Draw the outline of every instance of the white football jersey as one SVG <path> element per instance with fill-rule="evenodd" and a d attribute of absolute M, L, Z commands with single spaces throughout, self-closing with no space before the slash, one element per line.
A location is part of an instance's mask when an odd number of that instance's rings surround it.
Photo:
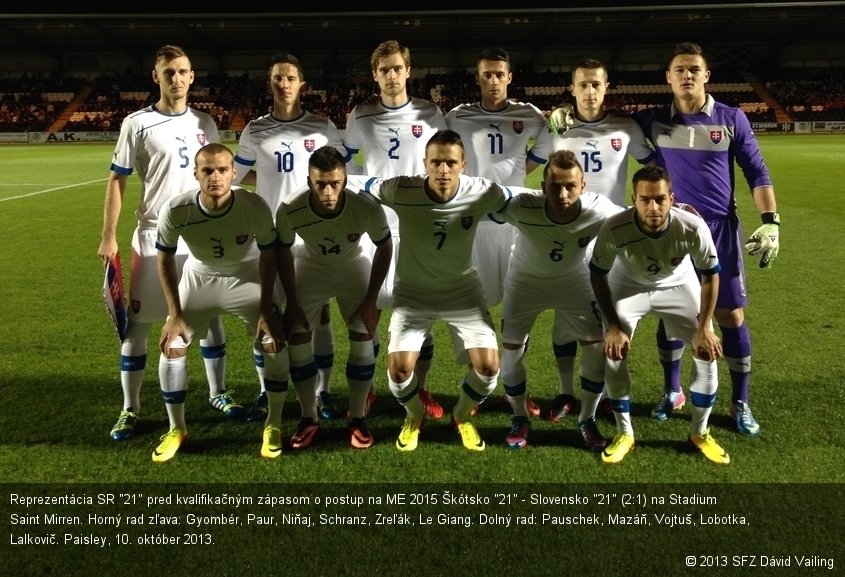
<path fill-rule="evenodd" d="M 553 222 L 548 216 L 545 208 L 546 199 L 542 192 L 530 190 L 515 195 L 503 210 L 493 215 L 494 220 L 509 222 L 519 230 L 509 264 L 509 275 L 549 278 L 565 278 L 571 275 L 587 277 L 586 258 L 588 246 L 597 235 L 606 218 L 624 209 L 603 196 L 587 191 L 580 195 L 580 211 L 575 220 L 564 224 Z"/>
<path fill-rule="evenodd" d="M 716 250 L 709 228 L 703 219 L 676 207 L 670 209 L 668 228 L 658 237 L 650 236 L 641 231 L 635 220 L 636 210 L 632 207 L 607 219 L 598 234 L 589 268 L 602 272 L 612 271 L 614 282 L 633 287 L 658 288 L 678 286 L 686 283 L 689 274 L 694 274 L 693 266 L 703 272 L 718 272 L 720 268 Z"/>
<path fill-rule="evenodd" d="M 318 148 L 327 145 L 335 147 L 342 155 L 347 155 L 338 130 L 332 120 L 304 110 L 302 115 L 292 120 L 280 120 L 269 114 L 248 122 L 241 135 L 235 160 L 238 171 L 234 184 L 240 183 L 250 168 L 256 171 L 256 192 L 263 197 L 274 213 L 282 202 L 307 189 L 308 163 L 311 153 Z"/>
<path fill-rule="evenodd" d="M 425 188 L 426 176 L 399 177 L 387 179 L 372 178 L 366 183 L 365 190 L 397 212 L 402 240 L 399 248 L 394 291 L 397 298 L 410 296 L 423 302 L 459 300 L 463 297 L 482 298 L 480 283 L 471 259 L 472 246 L 477 225 L 489 213 L 501 210 L 510 197 L 510 191 L 487 179 L 461 175 L 456 194 L 446 202 L 430 197 Z"/>
<path fill-rule="evenodd" d="M 398 176 L 418 175 L 425 172 L 424 158 L 426 144 L 434 133 L 447 128 L 443 114 L 437 105 L 424 99 L 412 98 L 407 103 L 397 108 L 386 107 L 380 102 L 372 104 L 359 104 L 352 111 L 349 117 L 343 139 L 343 143 L 351 155 L 363 150 L 364 156 L 364 174 L 386 178 Z"/>
<path fill-rule="evenodd" d="M 199 149 L 206 144 L 220 141 L 217 125 L 209 114 L 190 108 L 178 115 L 163 114 L 151 105 L 127 116 L 122 123 L 117 143 L 114 150 L 111 170 L 119 175 L 130 175 L 134 170 L 138 172 L 141 184 L 139 204 L 136 213 L 140 229 L 155 229 L 160 209 L 167 200 L 187 190 L 197 188 L 197 182 L 194 174 L 195 156 Z"/>
<path fill-rule="evenodd" d="M 460 134 L 465 146 L 466 165 L 464 173 L 473 176 L 482 176 L 505 186 L 525 186 L 525 162 L 529 156 L 539 164 L 544 164 L 548 157 L 536 156 L 528 147 L 533 137 L 541 146 L 536 150 L 549 151 L 551 138 L 544 115 L 534 104 L 508 101 L 508 105 L 504 110 L 492 112 L 484 109 L 480 103 L 458 105 L 446 114 L 446 122 L 449 128 Z"/>
<path fill-rule="evenodd" d="M 158 225 L 156 247 L 160 250 L 175 253 L 179 236 L 183 239 L 191 254 L 185 264 L 195 270 L 212 274 L 236 276 L 254 267 L 259 254 L 258 248 L 271 248 L 277 245 L 278 239 L 272 214 L 265 200 L 243 188 L 232 187 L 232 204 L 221 212 L 211 213 L 200 204 L 200 189 L 189 190 L 174 197 L 163 206 Z"/>
<path fill-rule="evenodd" d="M 303 248 L 297 252 L 297 266 L 327 267 L 337 269 L 358 260 L 368 260 L 369 256 L 363 249 L 360 242 L 362 236 L 366 233 L 375 245 L 385 242 L 390 236 L 385 216 L 379 204 L 369 195 L 356 193 L 346 189 L 343 196 L 344 203 L 340 213 L 328 218 L 319 215 L 312 209 L 309 200 L 312 192 L 308 191 L 300 193 L 279 207 L 278 212 L 285 212 L 291 228 L 304 242 Z M 338 278 L 337 282 L 343 282 L 343 278 Z"/>
<path fill-rule="evenodd" d="M 608 114 L 602 119 L 595 122 L 586 122 L 574 117 L 575 123 L 562 135 L 552 135 L 553 150 L 570 150 L 576 154 L 582 166 L 587 189 L 610 198 L 614 203 L 624 207 L 630 205 L 630 194 L 626 194 L 626 189 L 630 189 L 628 181 L 628 156 L 631 156 L 641 164 L 645 164 L 653 158 L 654 154 L 638 124 L 631 117 Z"/>

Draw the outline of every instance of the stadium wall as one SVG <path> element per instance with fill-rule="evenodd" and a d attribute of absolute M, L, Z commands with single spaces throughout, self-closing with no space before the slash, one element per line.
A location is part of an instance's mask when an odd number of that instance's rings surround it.
<path fill-rule="evenodd" d="M 116 142 L 120 133 L 116 131 L 63 131 L 59 132 L 0 132 L 0 144 L 34 144 L 65 143 Z M 240 135 L 240 131 L 225 130 L 220 131 L 221 141 L 228 143 L 238 142 Z"/>

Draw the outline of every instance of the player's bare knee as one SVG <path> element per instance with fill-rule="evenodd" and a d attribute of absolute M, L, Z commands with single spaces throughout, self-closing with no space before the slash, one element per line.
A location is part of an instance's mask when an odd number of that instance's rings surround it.
<path fill-rule="evenodd" d="M 477 365 L 473 365 L 473 368 L 481 375 L 487 377 L 492 377 L 498 375 L 500 370 L 500 366 L 497 358 L 494 362 L 485 362 Z"/>
<path fill-rule="evenodd" d="M 411 376 L 413 372 L 413 365 L 411 365 L 400 363 L 393 363 L 391 362 L 388 369 L 391 380 L 398 383 L 407 381 Z"/>
<path fill-rule="evenodd" d="M 321 310 L 320 320 L 320 324 L 329 324 L 331 321 L 330 307 L 327 303 Z"/>
<path fill-rule="evenodd" d="M 312 332 L 295 332 L 288 336 L 289 345 L 299 345 L 307 343 L 312 340 Z"/>
<path fill-rule="evenodd" d="M 275 341 L 267 339 L 269 340 L 261 340 L 261 349 L 264 353 L 269 354 L 273 354 L 281 352 L 285 347 L 285 341 Z"/>
<path fill-rule="evenodd" d="M 187 354 L 187 346 L 181 347 L 174 346 L 170 346 L 165 349 L 164 353 L 167 359 L 175 359 L 185 357 Z"/>
<path fill-rule="evenodd" d="M 717 323 L 720 327 L 733 328 L 739 328 L 744 322 L 744 308 L 731 309 L 717 308 L 714 311 L 714 317 Z"/>

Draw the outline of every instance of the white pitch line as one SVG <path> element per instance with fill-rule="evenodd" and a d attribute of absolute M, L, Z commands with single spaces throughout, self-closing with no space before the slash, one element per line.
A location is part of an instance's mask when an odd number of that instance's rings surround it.
<path fill-rule="evenodd" d="M 0 198 L 0 202 L 14 200 L 42 194 L 55 191 L 101 182 L 108 180 L 107 178 L 100 179 L 84 182 L 37 191 L 21 195 L 5 198 Z"/>

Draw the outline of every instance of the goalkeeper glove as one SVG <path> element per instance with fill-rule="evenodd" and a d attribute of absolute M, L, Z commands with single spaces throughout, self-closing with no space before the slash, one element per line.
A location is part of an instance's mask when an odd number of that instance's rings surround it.
<path fill-rule="evenodd" d="M 768 212 L 761 215 L 763 223 L 748 239 L 745 244 L 748 254 L 754 256 L 761 255 L 761 259 L 759 263 L 760 268 L 771 268 L 778 255 L 779 247 L 779 229 L 780 221 L 778 213 L 774 212 Z"/>
<path fill-rule="evenodd" d="M 573 113 L 573 106 L 569 103 L 565 103 L 553 110 L 548 120 L 548 126 L 551 134 L 562 135 L 574 124 Z"/>

